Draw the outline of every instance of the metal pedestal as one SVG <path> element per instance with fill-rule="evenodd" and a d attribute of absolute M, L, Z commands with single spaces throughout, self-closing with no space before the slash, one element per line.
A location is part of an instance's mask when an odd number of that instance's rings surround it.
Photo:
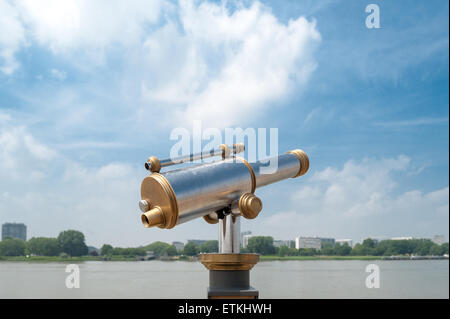
<path fill-rule="evenodd" d="M 259 260 L 259 254 L 243 254 L 239 253 L 240 224 L 239 216 L 229 214 L 219 221 L 219 253 L 203 254 L 199 254 L 199 259 L 206 268 L 209 269 L 209 286 L 207 290 L 207 295 L 208 299 L 257 299 L 260 293 L 250 285 L 250 270 Z"/>

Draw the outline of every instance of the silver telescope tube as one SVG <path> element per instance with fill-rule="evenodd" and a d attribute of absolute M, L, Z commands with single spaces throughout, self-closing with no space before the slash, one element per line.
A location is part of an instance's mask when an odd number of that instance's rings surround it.
<path fill-rule="evenodd" d="M 245 159 L 238 157 L 233 157 L 212 163 L 202 164 L 186 168 L 177 169 L 162 173 L 155 172 L 144 178 L 141 187 L 141 198 L 140 207 L 143 212 L 141 219 L 145 227 L 157 226 L 161 228 L 172 228 L 177 225 L 202 216 L 208 223 L 216 223 L 225 216 L 230 214 L 241 215 L 247 218 L 255 218 L 262 208 L 261 200 L 254 195 L 256 188 L 271 184 L 289 178 L 294 178 L 305 174 L 309 167 L 309 161 L 307 155 L 302 150 L 294 150 L 267 160 L 275 160 L 279 163 L 276 171 L 270 174 L 263 174 L 261 167 L 266 166 L 267 161 L 252 163 L 248 163 Z"/>

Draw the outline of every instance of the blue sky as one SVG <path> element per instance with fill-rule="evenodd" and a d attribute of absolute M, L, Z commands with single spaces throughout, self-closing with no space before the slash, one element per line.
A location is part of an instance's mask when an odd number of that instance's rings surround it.
<path fill-rule="evenodd" d="M 174 142 L 169 139 L 171 129 L 182 126 L 189 128 L 193 120 L 202 120 L 203 127 L 277 127 L 279 131 L 279 152 L 301 147 L 310 155 L 311 167 L 307 175 L 299 179 L 285 181 L 257 191 L 264 204 L 264 211 L 256 220 L 244 221 L 242 228 L 281 239 L 304 235 L 330 236 L 358 240 L 367 237 L 413 236 L 422 237 L 444 234 L 448 240 L 449 94 L 449 9 L 447 1 L 408 2 L 396 1 L 294 1 L 230 2 L 96 1 L 38 2 L 0 0 L 0 222 L 26 222 L 30 236 L 56 236 L 62 229 L 78 229 L 84 232 L 89 244 L 139 245 L 156 240 L 185 240 L 189 238 L 216 238 L 217 229 L 200 220 L 169 230 L 147 230 L 140 225 L 138 207 L 140 180 L 146 175 L 142 163 L 150 155 L 167 157 Z M 381 29 L 367 29 L 365 8 L 370 2 L 380 5 Z"/>

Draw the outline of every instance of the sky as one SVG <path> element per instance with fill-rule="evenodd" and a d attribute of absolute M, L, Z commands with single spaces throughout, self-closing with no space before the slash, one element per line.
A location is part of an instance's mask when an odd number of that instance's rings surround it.
<path fill-rule="evenodd" d="M 241 229 L 280 239 L 292 239 L 298 236 L 321 236 L 359 240 L 369 237 L 384 238 L 406 236 L 429 238 L 438 234 L 449 235 L 449 2 L 441 0 L 415 2 L 359 0 L 249 1 L 178 1 L 146 0 L 112 1 L 0 0 L 0 222 L 22 222 L 27 225 L 28 237 L 56 237 L 61 230 L 74 229 L 84 232 L 87 244 L 99 247 L 105 243 L 123 247 L 144 245 L 157 240 L 217 239 L 217 227 L 199 219 L 168 230 L 142 227 L 138 205 L 141 181 L 148 174 L 142 166 L 148 156 L 167 157 L 175 141 L 170 139 L 171 130 L 180 127 L 191 129 L 193 121 L 201 121 L 203 128 L 278 128 L 278 149 L 280 153 L 299 147 L 309 155 L 310 169 L 306 175 L 257 189 L 256 194 L 262 199 L 264 207 L 257 219 L 242 221 Z M 366 28 L 366 6 L 375 2 L 380 8 L 380 28 Z"/>

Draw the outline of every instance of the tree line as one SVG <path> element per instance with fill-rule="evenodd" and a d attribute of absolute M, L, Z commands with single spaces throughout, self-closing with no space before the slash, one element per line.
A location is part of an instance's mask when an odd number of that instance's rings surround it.
<path fill-rule="evenodd" d="M 275 247 L 271 236 L 254 236 L 249 239 L 247 247 L 240 250 L 244 253 L 258 253 L 262 255 L 297 256 L 315 256 L 319 255 L 330 256 L 380 256 L 403 255 L 418 255 L 423 256 L 428 255 L 441 256 L 449 252 L 448 242 L 439 246 L 428 239 L 394 240 L 386 240 L 378 241 L 369 238 L 351 248 L 347 243 L 339 244 L 324 243 L 320 249 L 304 248 L 299 249 L 285 246 Z M 0 256 L 23 256 L 27 255 L 46 256 L 88 256 L 88 250 L 83 233 L 75 230 L 61 231 L 57 238 L 37 237 L 32 238 L 26 242 L 20 239 L 12 238 L 7 238 L 0 242 Z M 145 246 L 125 248 L 104 244 L 98 253 L 94 251 L 90 252 L 91 255 L 133 257 L 145 256 L 150 251 L 156 256 L 195 256 L 201 253 L 211 253 L 218 252 L 218 240 L 210 240 L 199 245 L 192 241 L 188 242 L 182 250 L 177 250 L 175 246 L 161 241 L 154 242 Z"/>
<path fill-rule="evenodd" d="M 357 243 L 352 249 L 347 243 L 341 244 L 337 242 L 334 246 L 330 243 L 323 243 L 321 249 L 305 248 L 298 249 L 286 246 L 276 247 L 273 244 L 273 237 L 263 236 L 250 237 L 246 248 L 241 249 L 242 252 L 258 253 L 264 255 L 295 256 L 315 256 L 319 255 L 328 256 L 381 256 L 404 255 L 415 255 L 424 256 L 428 255 L 441 256 L 449 253 L 449 244 L 445 243 L 441 245 L 436 244 L 429 239 L 393 240 L 384 240 L 378 241 L 370 238 L 366 239 L 361 243 Z"/>
<path fill-rule="evenodd" d="M 6 238 L 0 242 L 0 256 L 23 256 L 27 255 L 50 256 L 83 256 L 88 254 L 88 248 L 85 242 L 84 233 L 74 230 L 61 231 L 57 238 L 39 237 L 34 237 L 27 241 L 26 242 L 21 239 L 13 238 Z"/>
<path fill-rule="evenodd" d="M 34 237 L 25 242 L 21 239 L 13 238 L 6 238 L 0 242 L 0 256 L 24 256 L 28 255 L 43 256 L 56 256 L 67 257 L 71 256 L 76 257 L 89 255 L 96 256 L 100 255 L 109 257 L 114 256 L 128 257 L 132 258 L 146 255 L 148 251 L 152 251 L 155 256 L 175 256 L 179 255 L 194 256 L 200 253 L 212 253 L 218 251 L 218 240 L 207 241 L 200 246 L 190 241 L 185 245 L 183 250 L 177 250 L 175 246 L 164 242 L 159 241 L 140 247 L 131 247 L 127 248 L 119 247 L 114 247 L 108 244 L 104 244 L 98 253 L 95 251 L 88 252 L 88 248 L 85 242 L 85 237 L 82 232 L 74 230 L 67 230 L 60 233 L 57 238 L 39 237 Z"/>
<path fill-rule="evenodd" d="M 154 256 L 177 256 L 181 255 L 190 256 L 194 256 L 200 253 L 211 253 L 218 252 L 218 240 L 211 240 L 203 243 L 199 245 L 192 241 L 190 241 L 186 244 L 182 250 L 177 250 L 175 246 L 161 241 L 154 242 L 145 246 L 136 248 L 129 248 L 113 247 L 112 245 L 106 244 L 103 245 L 100 250 L 100 254 L 103 256 L 128 256 L 132 257 L 143 256 L 149 251 L 153 252 Z"/>

